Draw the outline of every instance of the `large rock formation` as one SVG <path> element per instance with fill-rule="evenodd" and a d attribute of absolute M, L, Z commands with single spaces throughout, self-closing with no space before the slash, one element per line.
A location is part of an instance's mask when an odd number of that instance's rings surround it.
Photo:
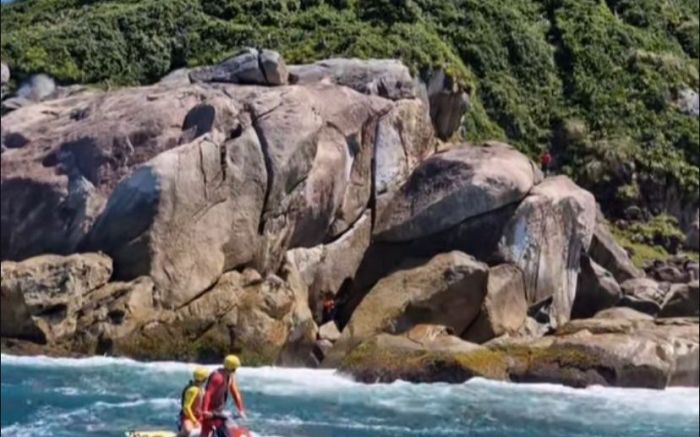
<path fill-rule="evenodd" d="M 575 185 L 572 181 L 563 176 L 557 176 L 546 180 L 533 188 L 532 192 L 518 207 L 505 230 L 499 246 L 499 252 L 505 260 L 517 266 L 523 271 L 527 299 L 530 305 L 550 300 L 549 311 L 553 325 L 562 324 L 569 320 L 575 297 L 581 254 L 587 250 L 591 241 L 595 224 L 595 200 L 591 194 Z"/>
<path fill-rule="evenodd" d="M 183 304 L 212 285 L 224 271 L 250 265 L 264 273 L 279 270 L 287 250 L 294 247 L 312 247 L 341 236 L 364 214 L 372 198 L 373 168 L 382 173 L 395 166 L 404 177 L 431 151 L 432 130 L 426 109 L 420 99 L 393 101 L 326 84 L 284 87 L 244 87 L 208 84 L 176 85 L 165 83 L 158 86 L 107 93 L 89 92 L 74 99 L 56 100 L 15 111 L 3 118 L 3 141 L 13 147 L 3 155 L 2 171 L 2 255 L 3 259 L 20 259 L 43 252 L 70 253 L 80 248 L 105 251 L 114 258 L 116 277 L 129 280 L 144 274 L 153 277 L 161 304 L 173 307 Z M 407 151 L 403 161 L 397 163 L 371 160 L 377 148 Z"/>
<path fill-rule="evenodd" d="M 661 283 L 680 284 L 684 284 L 700 279 L 700 264 L 696 261 L 684 255 L 670 257 L 664 260 L 656 260 L 645 263 L 645 268 L 646 276 Z"/>
<path fill-rule="evenodd" d="M 419 323 L 433 323 L 446 326 L 456 333 L 461 333 L 471 324 L 478 314 L 485 294 L 489 267 L 458 251 L 438 255 L 427 262 L 412 262 L 378 282 L 355 310 L 349 322 L 324 362 L 325 366 L 334 366 L 338 364 L 343 355 L 367 339 L 381 332 L 400 333 Z"/>
<path fill-rule="evenodd" d="M 4 86 L 5 85 L 10 81 L 10 70 L 8 66 L 8 65 L 3 62 L 1 63 L 0 64 L 0 85 Z"/>
<path fill-rule="evenodd" d="M 669 291 L 666 295 L 661 305 L 661 309 L 658 315 L 660 317 L 696 317 L 700 316 L 700 286 L 698 280 L 685 284 L 675 284 L 671 286 Z"/>
<path fill-rule="evenodd" d="M 407 67 L 398 60 L 368 60 L 337 58 L 333 58 L 306 65 L 289 66 L 290 82 L 296 84 L 307 84 L 326 81 L 351 88 L 361 93 L 380 96 L 393 100 L 417 97 L 417 91 L 415 81 Z"/>
<path fill-rule="evenodd" d="M 2 237 L 0 246 L 2 259 L 18 260 L 43 253 L 69 254 L 76 251 L 109 197 L 122 178 L 131 174 L 133 169 L 164 151 L 190 141 L 199 130 L 201 135 L 215 125 L 221 126 L 232 115 L 230 101 L 221 90 L 194 86 L 176 89 L 161 87 L 125 89 L 109 93 L 87 92 L 78 97 L 38 103 L 2 116 L 2 138 L 8 149 L 2 156 L 1 215 Z M 210 102 L 209 120 L 202 120 L 199 127 L 183 125 L 190 110 L 198 106 L 202 101 Z M 124 228 L 142 229 L 149 224 L 139 223 L 143 213 L 130 224 L 124 224 Z"/>
<path fill-rule="evenodd" d="M 3 62 L 0 62 L 0 99 L 4 99 L 5 97 L 11 76 L 9 66 Z"/>
<path fill-rule="evenodd" d="M 54 342 L 74 333 L 76 328 L 76 316 L 86 301 L 93 298 L 94 291 L 108 282 L 112 273 L 112 261 L 106 256 L 99 254 L 85 254 L 66 257 L 47 255 L 31 258 L 21 263 L 5 262 L 1 263 L 1 332 L 1 336 L 32 340 L 41 343 Z"/>
<path fill-rule="evenodd" d="M 159 311 L 154 302 L 154 284 L 151 278 L 143 276 L 129 282 L 111 282 L 91 293 L 79 312 L 76 319 L 76 329 L 74 335 L 56 343 L 75 351 L 90 354 L 102 354 L 119 352 L 114 350 L 114 343 L 120 339 L 127 338 L 141 326 L 157 318 Z"/>
<path fill-rule="evenodd" d="M 223 275 L 212 289 L 180 309 L 161 313 L 157 319 L 141 326 L 129 336 L 119 338 L 114 340 L 113 351 L 144 359 L 163 359 L 170 356 L 185 360 L 213 360 L 231 351 L 236 351 L 250 364 L 277 363 L 291 365 L 307 364 L 316 337 L 317 329 L 307 305 L 306 290 L 291 271 L 285 279 L 272 274 L 263 279 L 256 271 L 248 269 L 242 272 L 230 272 Z M 288 349 L 295 349 L 293 354 Z"/>
<path fill-rule="evenodd" d="M 646 268 L 658 281 L 651 291 L 599 217 L 592 196 L 564 177 L 545 178 L 533 163 L 511 146 L 493 142 L 479 145 L 440 143 L 453 136 L 468 105 L 468 94 L 442 72 L 426 72 L 420 85 L 399 61 L 330 60 L 287 69 L 278 53 L 249 49 L 213 67 L 178 70 L 153 86 L 106 91 L 76 86 L 55 88 L 50 95 L 16 101 L 16 109 L 2 118 L 1 226 L 2 290 L 2 346 L 30 351 L 26 341 L 38 343 L 48 353 L 120 354 L 138 358 L 219 361 L 224 353 L 239 352 L 247 364 L 340 365 L 363 380 L 462 381 L 476 375 L 511 380 L 660 387 L 670 384 L 696 384 L 692 371 L 697 368 L 697 321 L 669 317 L 697 315 L 697 263 L 680 259 Z M 628 308 L 604 309 L 618 302 L 621 282 L 622 303 L 666 318 L 657 320 Z M 83 250 L 107 253 L 67 256 Z M 570 316 L 595 318 L 569 322 Z"/>
<path fill-rule="evenodd" d="M 622 298 L 619 304 L 654 316 L 658 313 L 664 301 L 667 290 L 662 289 L 657 281 L 647 278 L 636 278 L 625 281 L 621 286 L 622 292 Z"/>
<path fill-rule="evenodd" d="M 194 82 L 219 82 L 239 84 L 276 86 L 287 84 L 289 74 L 284 60 L 277 52 L 269 50 L 259 50 L 252 48 L 248 48 L 212 67 L 203 67 L 189 72 L 189 79 Z M 175 78 L 170 76 L 169 81 Z"/>
<path fill-rule="evenodd" d="M 431 143 L 432 133 L 428 119 L 423 117 L 424 106 L 415 100 L 400 101 L 377 125 L 375 142 L 374 161 L 375 168 L 374 175 L 374 195 L 376 206 L 375 214 L 381 222 L 381 216 L 386 204 L 393 198 L 393 194 L 411 175 L 416 166 L 434 151 L 428 147 Z M 414 120 L 408 123 L 401 120 Z"/>
<path fill-rule="evenodd" d="M 305 285 L 291 265 L 283 269 L 284 278 L 274 275 L 263 277 L 252 269 L 224 274 L 210 290 L 178 309 L 168 310 L 157 305 L 155 284 L 147 275 L 128 282 L 108 282 L 111 274 L 111 260 L 103 254 L 83 254 L 67 256 L 41 256 L 18 263 L 2 262 L 2 337 L 17 338 L 88 354 L 105 353 L 123 354 L 144 359 L 214 360 L 229 351 L 239 351 L 251 363 L 277 363 L 295 365 L 309 365 L 317 331 L 307 304 L 308 298 Z"/>
<path fill-rule="evenodd" d="M 306 84 L 321 81 L 326 81 L 349 87 L 361 93 L 376 95 L 394 100 L 418 98 L 429 104 L 431 117 L 436 135 L 443 140 L 450 139 L 459 128 L 463 117 L 469 108 L 469 95 L 448 75 L 441 71 L 431 72 L 424 77 L 426 84 L 419 84 L 411 75 L 407 67 L 397 60 L 380 60 L 340 59 L 329 59 L 306 65 L 289 66 L 290 83 Z"/>
<path fill-rule="evenodd" d="M 581 261 L 581 269 L 579 276 L 577 285 L 576 296 L 572 310 L 572 318 L 588 318 L 603 310 L 611 307 L 617 304 L 621 298 L 621 289 L 619 284 L 615 280 L 612 274 L 586 256 L 582 256 Z"/>
<path fill-rule="evenodd" d="M 355 223 L 353 227 L 336 240 L 327 244 L 323 244 L 309 248 L 296 248 L 287 252 L 287 256 L 291 264 L 296 267 L 309 290 L 309 304 L 319 323 L 321 318 L 320 312 L 323 298 L 336 295 L 347 284 L 351 283 L 370 243 L 371 231 L 371 217 L 368 211 Z"/>
<path fill-rule="evenodd" d="M 460 383 L 477 376 L 499 379 L 506 379 L 505 366 L 490 366 L 490 358 L 497 356 L 484 347 L 464 341 L 450 334 L 444 327 L 429 325 L 418 325 L 402 335 L 380 334 L 367 340 L 348 354 L 339 367 L 340 371 L 351 375 L 358 381 L 369 383 L 383 382 L 388 383 L 399 379 L 414 382 L 445 382 Z"/>
<path fill-rule="evenodd" d="M 526 321 L 528 307 L 526 299 L 522 272 L 516 267 L 506 264 L 489 268 L 486 295 L 478 317 L 461 336 L 472 343 L 483 343 L 493 338 L 506 334 L 512 334 L 517 332 Z"/>
<path fill-rule="evenodd" d="M 620 327 L 617 322 L 607 326 L 599 322 L 581 323 L 563 327 L 558 338 L 545 339 L 542 359 L 530 361 L 529 366 L 510 370 L 512 380 L 523 381 L 556 382 L 574 386 L 601 385 L 611 385 L 623 387 L 637 387 L 660 388 L 677 385 L 684 386 L 698 386 L 698 365 L 700 354 L 698 337 L 697 320 L 669 319 L 665 321 L 630 321 Z M 564 356 L 568 353 L 570 358 L 556 360 L 555 355 Z"/>
<path fill-rule="evenodd" d="M 644 277 L 644 272 L 634 266 L 627 253 L 616 241 L 614 237 L 610 232 L 599 210 L 595 228 L 589 251 L 590 258 L 597 264 L 611 273 L 617 282 L 621 283 L 629 279 Z"/>
<path fill-rule="evenodd" d="M 158 286 L 158 300 L 168 307 L 180 306 L 212 285 L 223 272 L 235 266 L 249 263 L 254 259 L 260 215 L 264 202 L 266 183 L 264 159 L 252 129 L 248 129 L 236 140 L 226 141 L 218 132 L 206 135 L 194 141 L 161 154 L 138 169 L 118 186 L 91 231 L 88 246 L 105 250 L 114 257 L 119 277 L 129 278 L 150 274 Z M 179 162 L 199 163 L 199 165 L 178 165 Z M 222 155 L 231 156 L 222 163 Z"/>
<path fill-rule="evenodd" d="M 412 240 L 435 234 L 450 228 L 470 218 L 476 217 L 522 200 L 537 182 L 541 181 L 541 174 L 526 157 L 507 145 L 494 143 L 479 147 L 464 145 L 435 155 L 422 162 L 386 207 L 384 211 L 379 212 L 375 234 L 380 241 L 398 242 Z"/>
<path fill-rule="evenodd" d="M 426 84 L 427 93 L 430 104 L 431 117 L 435 127 L 436 135 L 443 140 L 448 140 L 458 130 L 462 123 L 463 115 L 468 111 L 470 102 L 468 93 L 462 90 L 454 79 L 440 69 L 429 73 Z"/>

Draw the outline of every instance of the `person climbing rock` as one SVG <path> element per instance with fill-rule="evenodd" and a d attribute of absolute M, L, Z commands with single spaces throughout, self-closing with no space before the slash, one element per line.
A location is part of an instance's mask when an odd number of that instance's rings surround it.
<path fill-rule="evenodd" d="M 540 159 L 541 169 L 545 176 L 545 177 L 549 176 L 550 171 L 550 167 L 553 159 L 552 156 L 548 150 L 545 150 L 540 157 Z"/>
<path fill-rule="evenodd" d="M 227 355 L 224 360 L 223 367 L 212 372 L 207 381 L 202 404 L 202 424 L 201 437 L 210 437 L 210 434 L 214 428 L 221 429 L 228 429 L 229 425 L 226 418 L 225 411 L 226 404 L 229 393 L 232 397 L 242 419 L 246 417 L 242 397 L 238 389 L 235 373 L 241 364 L 240 359 L 234 355 Z"/>
<path fill-rule="evenodd" d="M 203 389 L 203 386 L 207 379 L 209 372 L 203 368 L 196 368 L 193 373 L 192 378 L 184 388 L 181 395 L 181 406 L 178 430 L 178 437 L 189 437 L 196 428 L 200 428 L 202 417 L 201 405 Z"/>
<path fill-rule="evenodd" d="M 334 296 L 331 294 L 327 294 L 324 298 L 322 304 L 322 324 L 335 319 L 337 308 L 336 302 Z"/>

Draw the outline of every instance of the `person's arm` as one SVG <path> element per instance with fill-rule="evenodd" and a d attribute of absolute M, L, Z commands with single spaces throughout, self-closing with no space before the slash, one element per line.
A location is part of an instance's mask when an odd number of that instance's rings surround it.
<path fill-rule="evenodd" d="M 235 375 L 231 375 L 229 389 L 240 415 L 244 418 L 246 416 L 244 407 L 242 397 L 238 389 L 236 380 Z"/>
<path fill-rule="evenodd" d="M 204 396 L 202 403 L 202 411 L 203 417 L 208 417 L 211 413 L 211 400 L 212 394 L 216 392 L 217 387 L 224 383 L 222 376 L 217 372 L 216 374 L 212 375 L 206 390 Z"/>
<path fill-rule="evenodd" d="M 199 389 L 196 387 L 190 387 L 186 392 L 184 398 L 183 411 L 186 418 L 192 422 L 195 426 L 199 426 L 199 421 L 196 415 L 192 409 L 197 398 Z"/>

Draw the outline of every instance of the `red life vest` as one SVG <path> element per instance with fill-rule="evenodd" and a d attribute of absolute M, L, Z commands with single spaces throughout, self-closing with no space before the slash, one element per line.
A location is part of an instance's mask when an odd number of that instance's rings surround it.
<path fill-rule="evenodd" d="M 549 152 L 545 152 L 541 157 L 541 163 L 543 166 L 547 166 L 551 163 L 552 159 L 552 157 L 550 153 Z"/>
<path fill-rule="evenodd" d="M 210 374 L 206 384 L 205 393 L 211 389 L 216 391 L 210 395 L 210 403 L 209 407 L 211 411 L 216 411 L 224 408 L 228 398 L 230 379 L 230 375 L 222 368 L 220 368 Z M 211 384 L 213 377 L 218 374 L 224 378 L 224 383 L 216 387 L 211 388 Z"/>

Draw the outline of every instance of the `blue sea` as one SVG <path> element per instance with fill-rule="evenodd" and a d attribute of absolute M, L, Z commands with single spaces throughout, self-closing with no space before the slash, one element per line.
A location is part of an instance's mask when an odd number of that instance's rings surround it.
<path fill-rule="evenodd" d="M 329 370 L 262 368 L 242 368 L 238 376 L 249 415 L 246 425 L 259 436 L 357 437 L 406 436 L 490 436 L 533 437 L 537 436 L 620 437 L 629 436 L 696 437 L 700 434 L 698 389 L 675 388 L 663 391 L 600 388 L 578 390 L 552 385 L 521 385 L 474 380 L 462 385 L 393 383 L 388 385 L 363 385 Z M 1 355 L 1 433 L 3 437 L 51 436 L 55 437 L 122 436 L 127 429 L 174 428 L 180 392 L 194 365 L 174 362 L 144 363 L 114 358 L 61 359 Z"/>

